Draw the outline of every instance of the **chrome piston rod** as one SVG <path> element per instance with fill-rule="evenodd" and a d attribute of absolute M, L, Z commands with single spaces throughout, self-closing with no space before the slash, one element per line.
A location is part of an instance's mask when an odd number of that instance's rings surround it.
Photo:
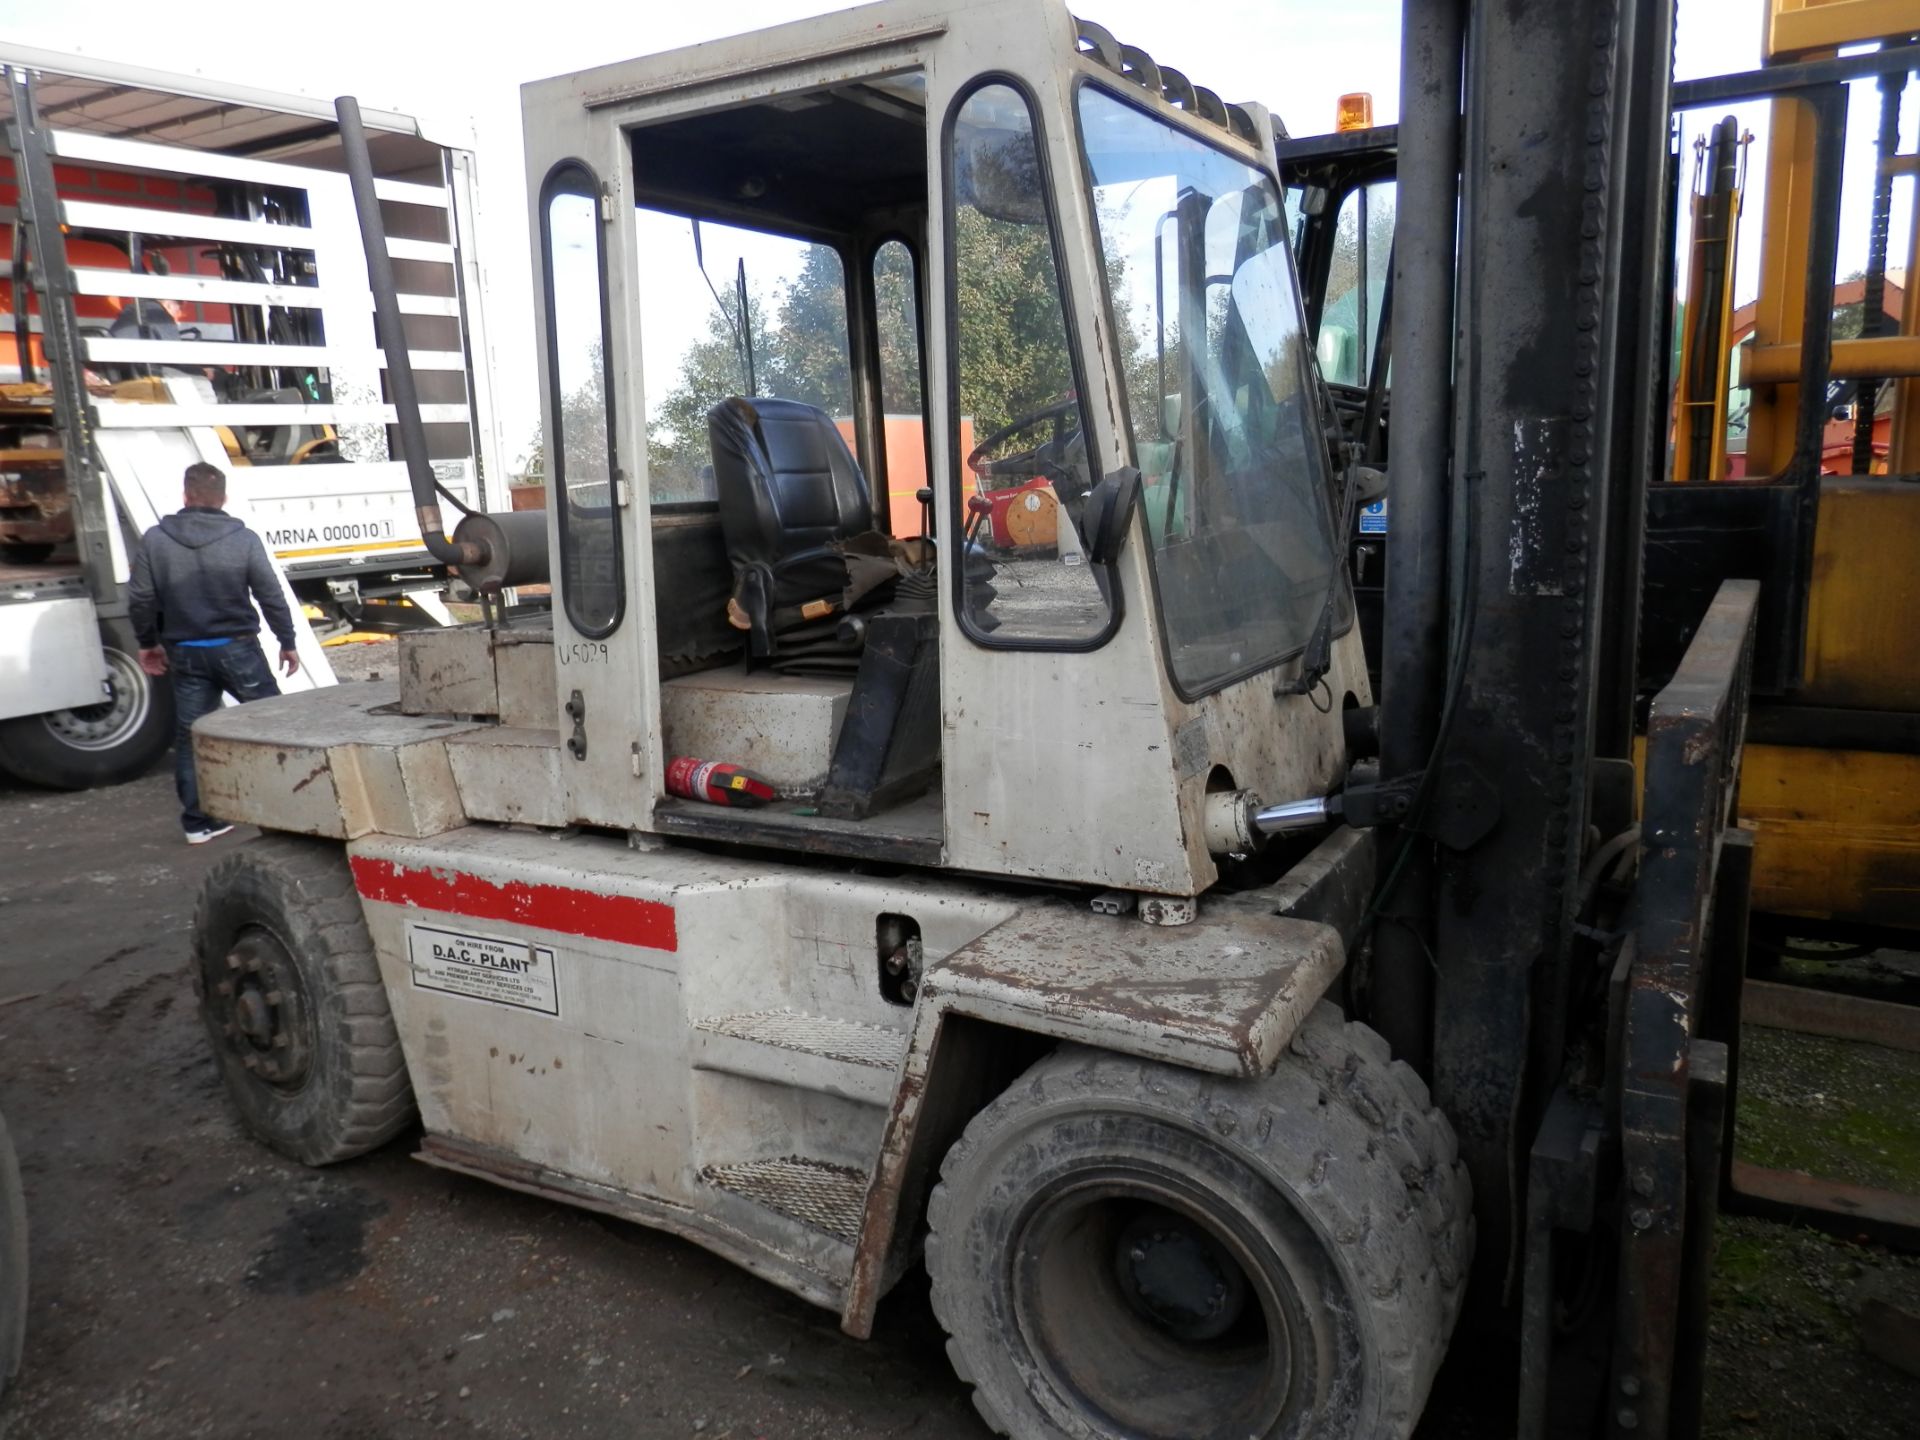
<path fill-rule="evenodd" d="M 1262 807 L 1254 811 L 1252 817 L 1253 827 L 1262 834 L 1269 835 L 1299 830 L 1312 829 L 1327 824 L 1333 817 L 1331 796 L 1321 796 Z"/>

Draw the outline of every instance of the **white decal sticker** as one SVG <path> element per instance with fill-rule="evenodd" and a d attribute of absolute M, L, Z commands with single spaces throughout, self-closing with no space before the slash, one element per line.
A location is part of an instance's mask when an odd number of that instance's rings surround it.
<path fill-rule="evenodd" d="M 519 941 L 453 933 L 415 924 L 407 929 L 413 983 L 417 987 L 559 1016 L 559 1005 L 554 951 Z"/>

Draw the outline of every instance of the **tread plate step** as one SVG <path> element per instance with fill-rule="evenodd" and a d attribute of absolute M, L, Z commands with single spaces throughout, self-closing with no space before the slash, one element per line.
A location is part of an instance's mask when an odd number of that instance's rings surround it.
<path fill-rule="evenodd" d="M 854 1169 L 796 1156 L 706 1167 L 700 1177 L 710 1185 L 743 1197 L 852 1246 L 858 1241 L 868 1186 L 868 1175 Z"/>
<path fill-rule="evenodd" d="M 710 1016 L 695 1020 L 691 1037 L 693 1068 L 830 1095 L 864 1106 L 883 1108 L 890 1105 L 909 1041 L 907 1035 L 882 1026 L 815 1015 L 790 1009 Z"/>
<path fill-rule="evenodd" d="M 890 1071 L 897 1069 L 906 1051 L 909 1039 L 905 1033 L 875 1025 L 783 1009 L 708 1017 L 694 1021 L 697 1030 L 818 1057 Z"/>

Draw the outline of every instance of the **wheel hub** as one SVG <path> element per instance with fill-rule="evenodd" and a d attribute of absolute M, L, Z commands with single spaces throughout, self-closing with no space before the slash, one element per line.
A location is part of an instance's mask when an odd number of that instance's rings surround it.
<path fill-rule="evenodd" d="M 263 993 L 250 987 L 238 1000 L 236 1007 L 237 1022 L 243 1034 L 256 1044 L 271 1045 L 273 1021 L 272 1007 L 266 1002 Z"/>
<path fill-rule="evenodd" d="M 1055 1391 L 1074 1397 L 1075 1411 L 1094 1419 L 1093 1434 L 1141 1440 L 1233 1440 L 1277 1434 L 1315 1402 L 1311 1328 L 1284 1262 L 1255 1237 L 1246 1220 L 1217 1195 L 1181 1177 L 1120 1164 L 1080 1174 L 1040 1199 L 1024 1217 L 1014 1252 L 1012 1286 L 1016 1325 Z"/>
<path fill-rule="evenodd" d="M 49 731 L 70 748 L 82 750 L 106 750 L 121 744 L 145 723 L 151 702 L 146 681 L 135 660 L 110 646 L 103 653 L 107 668 L 101 702 L 48 713 L 42 718 Z"/>
<path fill-rule="evenodd" d="M 1197 1342 L 1215 1339 L 1227 1333 L 1240 1318 L 1247 1299 L 1245 1273 L 1200 1229 L 1182 1216 L 1142 1216 L 1128 1226 L 1116 1248 L 1115 1264 L 1122 1291 L 1137 1311 L 1182 1341 Z"/>
<path fill-rule="evenodd" d="M 297 1089 L 305 1080 L 312 1064 L 313 1047 L 308 1004 L 292 959 L 276 938 L 258 929 L 245 931 L 225 958 L 219 975 L 210 988 L 211 1010 L 225 1044 L 247 1070 L 261 1080 L 280 1089 Z"/>

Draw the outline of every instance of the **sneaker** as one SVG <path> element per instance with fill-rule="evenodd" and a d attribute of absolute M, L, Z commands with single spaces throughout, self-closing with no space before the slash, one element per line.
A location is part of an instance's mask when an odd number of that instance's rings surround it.
<path fill-rule="evenodd" d="M 185 838 L 188 844 L 197 845 L 206 843 L 230 832 L 235 827 L 230 824 L 219 824 L 208 828 L 185 831 Z"/>

